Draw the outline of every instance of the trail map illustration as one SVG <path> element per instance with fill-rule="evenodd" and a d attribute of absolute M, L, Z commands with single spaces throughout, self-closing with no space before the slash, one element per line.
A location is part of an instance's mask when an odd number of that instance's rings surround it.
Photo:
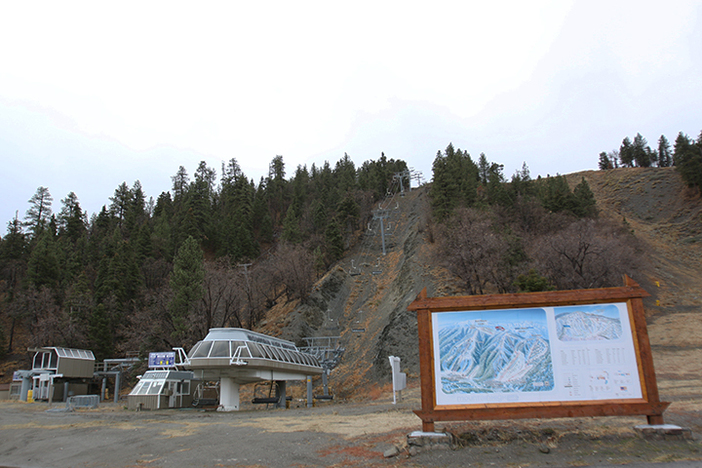
<path fill-rule="evenodd" d="M 535 308 L 465 311 L 433 313 L 432 320 L 435 389 L 438 405 L 455 405 L 477 403 L 598 400 L 632 398 L 641 398 L 642 392 L 626 302 Z"/>
<path fill-rule="evenodd" d="M 617 340 L 622 336 L 622 326 L 618 310 L 615 305 L 591 305 L 589 306 L 577 306 L 559 307 L 556 316 L 557 336 L 560 341 L 578 341 Z"/>
<path fill-rule="evenodd" d="M 438 324 L 441 386 L 444 394 L 472 393 L 539 392 L 552 390 L 554 386 L 553 370 L 546 316 L 544 309 L 526 309 L 513 312 L 496 311 L 466 312 L 454 314 L 443 314 Z"/>

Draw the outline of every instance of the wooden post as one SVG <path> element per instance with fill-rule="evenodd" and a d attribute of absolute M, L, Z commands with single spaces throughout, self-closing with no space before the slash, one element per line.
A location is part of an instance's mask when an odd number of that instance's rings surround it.
<path fill-rule="evenodd" d="M 629 302 L 633 319 L 634 332 L 636 336 L 634 341 L 637 347 L 637 354 L 639 357 L 639 368 L 643 378 L 645 389 L 646 397 L 649 401 L 660 402 L 650 343 L 647 330 L 645 314 L 643 306 L 643 302 L 641 298 L 633 298 Z M 664 422 L 662 414 L 647 415 L 647 420 L 650 425 L 662 425 Z M 624 281 L 626 286 L 635 287 L 640 287 L 633 279 L 624 274 Z"/>
<path fill-rule="evenodd" d="M 419 353 L 420 375 L 434 376 L 433 348 L 431 332 L 432 328 L 431 323 L 431 313 L 428 309 L 417 310 L 417 315 L 419 335 Z M 421 378 L 421 401 L 423 410 L 434 408 L 436 401 L 433 379 L 427 379 Z M 425 432 L 434 432 L 434 421 L 430 418 L 422 418 L 422 430 Z M 417 297 L 417 300 L 427 298 L 427 290 L 425 287 Z"/>

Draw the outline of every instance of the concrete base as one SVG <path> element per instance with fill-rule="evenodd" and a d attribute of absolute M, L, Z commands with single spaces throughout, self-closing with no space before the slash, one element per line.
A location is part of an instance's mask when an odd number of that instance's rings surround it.
<path fill-rule="evenodd" d="M 238 411 L 240 402 L 239 397 L 239 384 L 230 378 L 222 377 L 220 381 L 220 405 L 217 410 L 225 412 L 234 411 Z"/>
<path fill-rule="evenodd" d="M 652 440 L 677 439 L 692 439 L 692 434 L 690 428 L 683 428 L 679 426 L 667 424 L 661 425 L 639 425 L 634 427 L 635 432 L 642 438 Z"/>
<path fill-rule="evenodd" d="M 416 431 L 411 433 L 407 437 L 407 443 L 411 450 L 413 447 L 417 449 L 450 449 L 454 442 L 453 434 L 446 433 L 428 432 Z"/>

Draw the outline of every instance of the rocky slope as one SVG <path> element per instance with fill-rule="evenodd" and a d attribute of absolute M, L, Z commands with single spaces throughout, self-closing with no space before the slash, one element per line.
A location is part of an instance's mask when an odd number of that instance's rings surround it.
<path fill-rule="evenodd" d="M 381 236 L 377 229 L 365 232 L 363 238 L 334 269 L 319 280 L 308 304 L 281 306 L 271 310 L 263 331 L 302 343 L 301 338 L 308 336 L 338 336 L 346 350 L 341 363 L 332 373 L 330 383 L 339 397 L 372 396 L 382 387 L 388 389 L 390 370 L 388 355 L 402 357 L 402 370 L 408 373 L 410 384 L 416 384 L 419 375 L 416 316 L 406 308 L 425 286 L 430 297 L 464 294 L 458 282 L 431 260 L 428 190 L 423 186 L 387 203 L 391 215 L 386 222 L 386 255 L 382 251 Z M 587 171 L 566 176 L 572 187 L 585 177 L 595 195 L 600 215 L 628 224 L 642 244 L 647 257 L 645 277 L 636 279 L 653 295 L 645 303 L 662 397 L 672 400 L 699 393 L 702 371 L 702 205 L 699 195 L 689 192 L 673 168 L 629 168 L 607 171 Z"/>

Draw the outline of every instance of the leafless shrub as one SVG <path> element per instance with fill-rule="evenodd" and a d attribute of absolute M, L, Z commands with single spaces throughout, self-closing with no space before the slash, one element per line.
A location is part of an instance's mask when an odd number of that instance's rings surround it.
<path fill-rule="evenodd" d="M 26 291 L 19 294 L 13 302 L 11 312 L 21 317 L 30 333 L 30 345 L 35 346 L 60 346 L 79 347 L 83 345 L 85 340 L 85 328 L 82 322 L 68 311 L 59 307 L 51 290 L 45 286 L 38 289 L 31 287 Z"/>
<path fill-rule="evenodd" d="M 487 214 L 478 210 L 466 208 L 458 209 L 449 221 L 437 227 L 437 253 L 440 259 L 447 269 L 463 280 L 470 294 L 483 294 L 483 289 L 490 277 L 496 273 L 505 244 L 493 230 Z"/>
<path fill-rule="evenodd" d="M 198 335 L 204 337 L 210 328 L 218 328 L 228 326 L 243 327 L 247 322 L 242 315 L 246 292 L 245 286 L 242 282 L 241 272 L 233 268 L 228 258 L 224 257 L 214 261 L 205 262 L 205 274 L 203 286 L 203 296 L 200 303 L 193 313 L 191 319 L 194 328 L 198 329 Z"/>
<path fill-rule="evenodd" d="M 186 347 L 193 344 L 192 338 L 188 338 L 186 343 L 173 340 L 175 329 L 168 307 L 172 297 L 172 293 L 168 284 L 159 288 L 147 290 L 144 299 L 144 305 L 136 310 L 129 318 L 129 326 L 125 327 L 126 349 L 133 350 L 147 351 L 168 350 L 175 346 Z"/>
<path fill-rule="evenodd" d="M 639 263 L 633 243 L 634 239 L 627 233 L 606 222 L 589 219 L 582 219 L 572 223 L 564 229 L 541 237 L 533 242 L 529 249 L 529 254 L 536 264 L 538 271 L 547 276 L 558 289 L 583 289 L 616 286 L 620 285 L 623 273 L 629 274 L 638 269 Z"/>
<path fill-rule="evenodd" d="M 299 299 L 303 301 L 307 299 L 312 288 L 315 276 L 314 263 L 314 259 L 309 250 L 301 246 L 287 243 L 281 243 L 273 256 L 274 263 L 276 267 L 275 276 L 284 287 L 288 300 Z"/>

